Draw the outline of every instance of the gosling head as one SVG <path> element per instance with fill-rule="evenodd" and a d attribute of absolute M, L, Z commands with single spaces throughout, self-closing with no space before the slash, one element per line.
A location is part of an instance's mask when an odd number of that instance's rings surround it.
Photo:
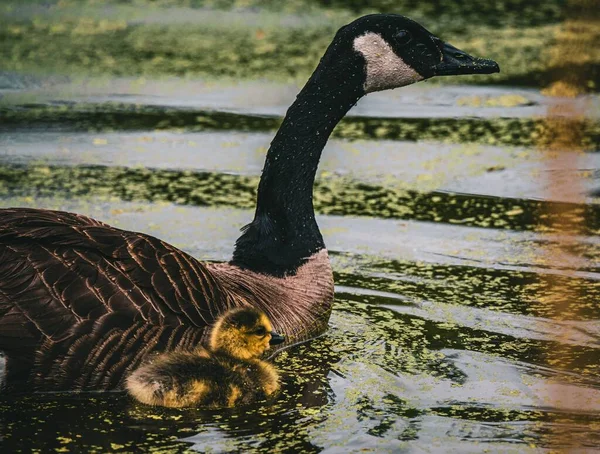
<path fill-rule="evenodd" d="M 252 308 L 241 308 L 226 312 L 218 319 L 212 329 L 209 345 L 210 351 L 223 353 L 238 359 L 250 359 L 260 357 L 270 346 L 279 344 L 284 341 L 284 337 L 272 330 L 272 326 L 267 316 L 259 310 Z"/>
<path fill-rule="evenodd" d="M 347 78 L 361 78 L 363 94 L 371 92 L 400 87 L 436 76 L 475 74 L 486 74 L 499 72 L 499 67 L 496 61 L 474 57 L 441 40 L 419 24 L 401 15 L 387 14 L 374 14 L 361 17 L 340 29 L 322 60 L 321 66 L 337 67 L 336 71 L 345 72 Z"/>

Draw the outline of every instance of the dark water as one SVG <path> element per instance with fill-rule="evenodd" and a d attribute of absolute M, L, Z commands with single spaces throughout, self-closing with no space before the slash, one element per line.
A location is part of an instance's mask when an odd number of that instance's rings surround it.
<path fill-rule="evenodd" d="M 448 137 L 423 132 L 444 122 L 419 124 L 394 119 L 399 128 L 376 133 L 377 128 L 392 127 L 371 110 L 371 126 L 360 129 L 362 135 L 340 134 L 326 148 L 316 185 L 315 204 L 336 277 L 336 299 L 329 330 L 321 337 L 282 352 L 273 359 L 284 376 L 283 392 L 275 401 L 233 410 L 159 409 L 136 404 L 122 392 L 4 396 L 0 402 L 0 445 L 3 452 L 129 452 L 137 450 L 167 452 L 535 452 L 559 448 L 600 449 L 600 209 L 594 192 L 600 185 L 600 162 L 595 148 L 596 120 L 582 127 L 590 151 L 569 155 L 566 169 L 559 160 L 549 162 L 533 144 L 531 127 L 518 128 L 502 141 L 491 143 L 486 139 L 510 120 L 490 118 L 477 127 L 450 108 L 447 124 L 466 133 Z M 155 131 L 156 124 L 97 124 L 101 131 L 87 132 L 88 116 L 58 115 L 50 131 L 42 116 L 40 123 L 26 124 L 22 113 L 12 117 L 20 129 L 6 129 L 0 137 L 0 206 L 30 206 L 68 210 L 87 214 L 122 228 L 146 232 L 173 243 L 203 260 L 227 260 L 240 227 L 251 219 L 254 191 L 275 120 L 228 113 L 230 126 L 194 132 L 183 116 L 182 131 L 169 121 L 181 117 L 157 111 L 166 118 L 163 130 Z M 558 173 L 565 178 L 580 176 L 579 192 L 549 193 L 550 182 Z M 555 224 L 566 219 L 578 221 L 578 234 L 565 235 Z M 549 260 L 558 250 L 561 261 Z M 410 137 L 393 131 L 412 131 Z"/>

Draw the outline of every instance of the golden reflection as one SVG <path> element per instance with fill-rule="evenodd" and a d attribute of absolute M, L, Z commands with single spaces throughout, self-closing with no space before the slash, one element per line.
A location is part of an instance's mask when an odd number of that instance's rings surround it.
<path fill-rule="evenodd" d="M 591 61 L 598 49 L 600 0 L 570 0 L 566 8 L 568 18 L 555 36 L 555 44 L 550 53 L 551 66 L 557 68 L 553 81 L 542 93 L 561 98 L 548 109 L 546 123 L 551 139 L 537 144 L 545 153 L 547 184 L 547 199 L 552 200 L 567 200 L 571 203 L 585 204 L 585 191 L 582 186 L 577 162 L 584 151 L 582 125 L 589 107 L 578 96 L 595 89 Z M 579 262 L 583 260 L 577 253 L 578 235 L 585 233 L 587 221 L 583 209 L 574 209 L 564 204 L 550 204 L 541 221 L 540 230 L 544 232 L 555 232 L 540 252 L 540 260 L 551 269 L 560 269 L 563 276 L 573 278 Z M 567 321 L 580 319 L 578 301 L 585 299 L 576 286 L 567 285 L 569 281 L 558 274 L 549 273 L 546 277 L 552 290 L 544 295 L 545 301 L 558 316 L 562 342 L 547 352 L 547 362 L 550 367 L 580 374 L 584 371 L 572 349 L 567 347 L 568 341 L 575 334 Z M 543 397 L 547 405 L 557 410 L 555 414 L 560 415 L 561 410 L 574 410 L 593 413 L 600 409 L 600 402 L 584 389 L 567 386 L 562 379 L 546 386 Z M 575 423 L 565 416 L 556 416 L 554 429 L 550 436 L 549 444 L 555 449 L 551 452 L 570 452 L 574 449 L 582 449 L 573 431 L 564 429 Z"/>

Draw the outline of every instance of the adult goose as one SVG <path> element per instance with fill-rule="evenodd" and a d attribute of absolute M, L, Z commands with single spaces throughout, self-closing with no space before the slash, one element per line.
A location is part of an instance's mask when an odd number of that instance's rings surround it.
<path fill-rule="evenodd" d="M 209 339 L 208 328 L 222 312 L 241 306 L 253 306 L 263 311 L 273 323 L 273 328 L 284 335 L 288 344 L 316 335 L 325 329 L 333 300 L 333 277 L 325 245 L 314 216 L 312 190 L 320 155 L 333 129 L 353 105 L 366 93 L 400 87 L 438 75 L 485 74 L 500 71 L 496 62 L 475 58 L 442 41 L 417 23 L 400 15 L 376 14 L 362 17 L 341 28 L 289 110 L 269 149 L 259 186 L 255 216 L 237 241 L 231 262 L 219 264 L 203 263 L 171 245 L 145 234 L 121 230 L 85 216 L 66 212 L 19 208 L 0 210 L 0 349 L 8 355 L 7 373 L 15 375 L 34 366 L 38 370 L 27 378 L 39 388 L 102 389 L 122 386 L 122 377 L 140 363 L 145 355 L 156 349 L 190 348 Z"/>

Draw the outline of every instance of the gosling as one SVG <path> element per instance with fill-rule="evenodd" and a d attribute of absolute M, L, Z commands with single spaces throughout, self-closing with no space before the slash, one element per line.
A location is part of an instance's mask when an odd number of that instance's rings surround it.
<path fill-rule="evenodd" d="M 274 366 L 258 358 L 271 346 L 282 343 L 285 338 L 273 331 L 270 321 L 264 313 L 254 308 L 242 308 L 232 310 L 222 315 L 216 322 L 212 330 L 208 348 L 200 347 L 192 351 L 176 351 L 162 354 L 149 363 L 137 368 L 126 380 L 126 388 L 135 399 L 146 404 L 177 408 L 182 407 L 203 406 L 215 408 L 245 405 L 271 396 L 279 390 L 280 386 L 279 376 Z"/>

